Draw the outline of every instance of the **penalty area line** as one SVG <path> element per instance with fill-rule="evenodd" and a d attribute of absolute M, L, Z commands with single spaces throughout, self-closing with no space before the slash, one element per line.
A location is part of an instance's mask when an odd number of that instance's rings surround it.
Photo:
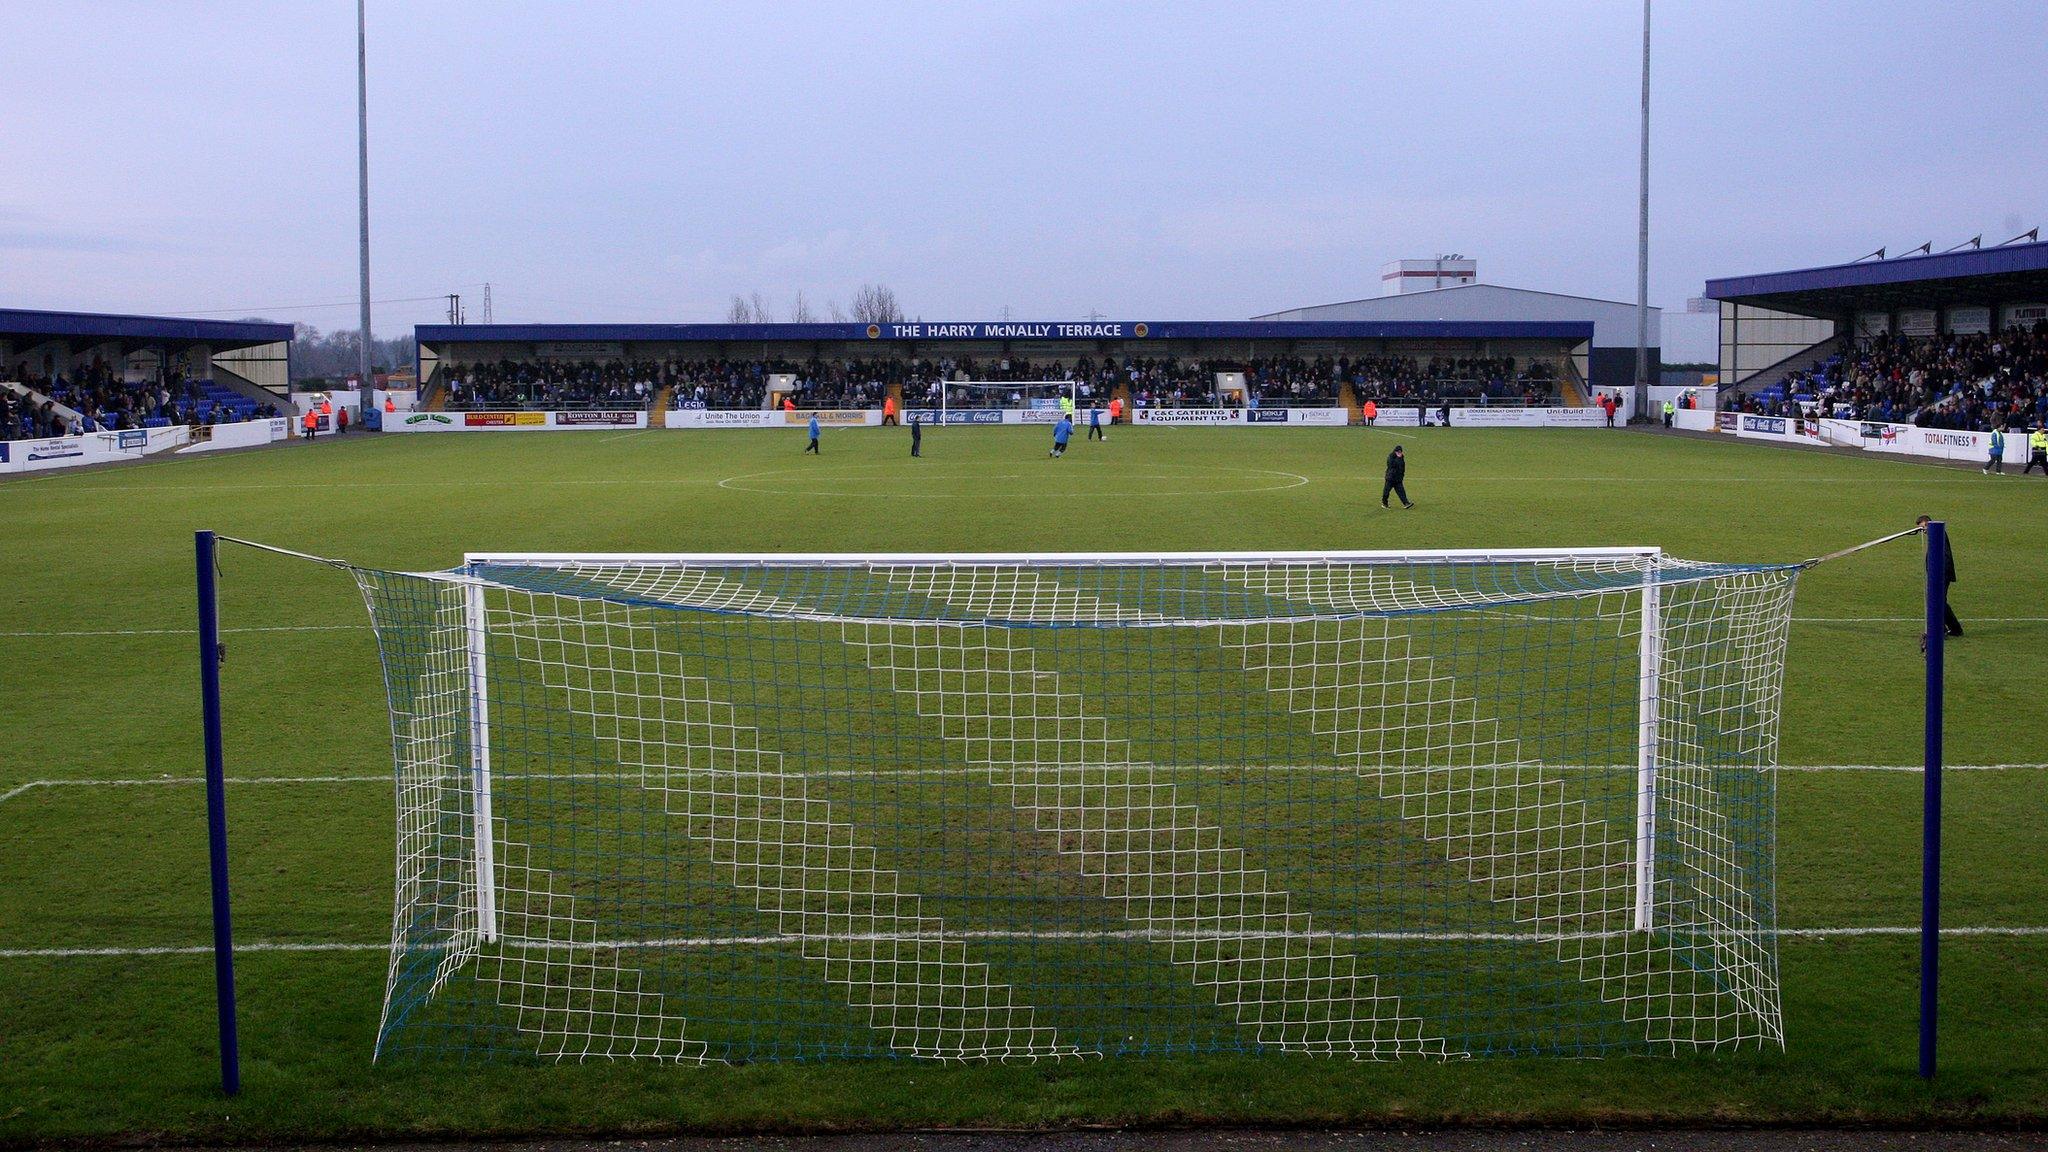
<path fill-rule="evenodd" d="M 1518 943 L 1549 944 L 1563 940 L 1626 937 L 1634 933 L 1573 933 L 1418 931 L 1223 934 L 1180 934 L 1143 930 L 1119 930 L 1091 932 L 973 931 L 932 934 L 767 935 L 601 940 L 582 945 L 549 940 L 508 941 L 521 948 L 545 951 L 574 949 L 641 950 L 726 948 L 736 946 L 782 946 L 805 941 L 865 942 L 1003 940 L 1123 940 L 1167 942 L 1192 938 L 1213 939 L 1328 939 L 1341 941 Z M 212 944 L 121 947 L 0 947 L 0 959 L 137 958 L 212 954 Z M 389 951 L 389 942 L 250 941 L 234 945 L 236 953 L 368 953 Z M 1922 929 L 1912 925 L 1784 928 L 1766 934 L 1782 939 L 1917 937 Z M 1940 929 L 1941 936 L 1952 938 L 2048 938 L 2048 925 L 2017 926 L 1953 926 Z"/>

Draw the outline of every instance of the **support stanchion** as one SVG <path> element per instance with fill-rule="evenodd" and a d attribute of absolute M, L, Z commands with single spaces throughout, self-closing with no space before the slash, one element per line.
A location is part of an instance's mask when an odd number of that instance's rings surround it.
<path fill-rule="evenodd" d="M 1945 522 L 1933 520 L 1926 525 L 1925 652 L 1923 832 L 1919 1065 L 1919 1076 L 1930 1079 L 1936 1074 L 1936 1042 L 1937 1038 L 1943 728 L 1943 654 L 1946 635 L 1947 549 Z"/>
<path fill-rule="evenodd" d="M 214 532 L 200 531 L 195 534 L 200 672 L 204 735 L 207 814 L 218 1029 L 222 1087 L 225 1095 L 237 1095 L 240 1085 L 229 892 L 223 744 L 221 726 L 220 652 L 217 603 L 216 554 L 217 541 Z"/>

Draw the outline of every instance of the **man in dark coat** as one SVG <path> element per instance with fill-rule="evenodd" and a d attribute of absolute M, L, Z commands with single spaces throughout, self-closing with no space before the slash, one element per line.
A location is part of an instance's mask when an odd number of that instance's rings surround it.
<path fill-rule="evenodd" d="M 1943 605 L 1945 633 L 1950 637 L 1960 637 L 1964 635 L 1964 631 L 1954 611 L 1948 603 L 1947 590 L 1957 582 L 1956 569 L 1954 564 L 1952 547 L 1945 538 L 1942 558 L 1944 571 Z M 1921 515 L 1915 524 L 1924 532 L 1931 519 L 1928 515 Z M 1925 641 L 1924 635 L 1921 643 L 1924 649 Z"/>
<path fill-rule="evenodd" d="M 1403 448 L 1397 444 L 1387 458 L 1382 498 L 1382 507 L 1389 507 L 1388 498 L 1390 494 L 1399 496 L 1404 508 L 1413 508 L 1413 504 L 1407 497 L 1404 486 L 1406 462 Z"/>

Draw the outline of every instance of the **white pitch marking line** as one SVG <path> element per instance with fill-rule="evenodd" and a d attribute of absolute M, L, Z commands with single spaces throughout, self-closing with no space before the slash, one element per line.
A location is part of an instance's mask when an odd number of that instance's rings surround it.
<path fill-rule="evenodd" d="M 692 949 L 740 946 L 779 946 L 807 939 L 858 943 L 948 940 L 1133 940 L 1166 942 L 1191 939 L 1312 939 L 1439 943 L 1447 942 L 1551 944 L 1563 940 L 1621 937 L 1629 933 L 1573 933 L 1414 931 L 1225 934 L 1221 933 L 1177 934 L 1143 930 L 1041 932 L 989 930 L 931 934 L 866 934 L 741 936 L 603 940 L 588 944 L 569 944 L 545 940 L 507 941 L 515 946 L 537 950 L 573 948 L 631 949 Z M 214 951 L 210 944 L 168 946 L 0 948 L 0 959 L 14 959 L 206 955 Z M 236 953 L 356 953 L 389 951 L 389 942 L 320 942 L 256 941 L 235 944 Z M 1919 936 L 1921 928 L 1909 925 L 1824 928 L 1782 928 L 1764 935 L 1797 939 Z M 1970 926 L 1941 928 L 1941 936 L 1963 938 L 2048 938 L 2048 925 Z"/>
<path fill-rule="evenodd" d="M 33 631 L 12 631 L 0 632 L 0 638 L 35 639 L 152 636 L 197 636 L 197 629 L 128 629 Z M 371 625 L 365 623 L 340 625 L 264 626 L 226 627 L 219 630 L 222 634 L 351 631 L 368 631 Z"/>
<path fill-rule="evenodd" d="M 1793 623 L 1922 623 L 1925 617 L 1917 616 L 1835 617 L 1795 617 Z M 2048 622 L 2048 617 L 2036 616 L 2014 617 L 1973 617 L 1974 622 L 1989 624 L 2035 623 Z"/>
<path fill-rule="evenodd" d="M 842 769 L 781 773 L 727 773 L 746 777 L 860 780 L 929 777 L 978 778 L 991 770 L 973 767 L 937 767 L 863 771 Z M 90 778 L 30 780 L 0 794 L 1 803 L 37 788 L 197 785 L 205 782 L 201 776 L 161 776 L 140 778 Z M 1382 766 L 1308 765 L 1149 765 L 1144 769 L 1164 773 L 1292 772 L 1355 775 Z M 382 774 L 268 777 L 227 777 L 225 783 L 240 785 L 333 784 L 391 784 L 391 776 Z M 1922 773 L 1919 765 L 1840 764 L 1836 765 L 1779 765 L 1776 771 L 1806 773 L 1837 772 Z M 625 781 L 642 779 L 641 772 L 589 772 L 585 773 L 507 773 L 498 778 L 505 780 L 552 780 Z M 1944 765 L 1944 772 L 2028 771 L 2048 769 L 2048 762 L 1960 765 Z M 1614 771 L 1634 768 L 1630 765 L 1597 766 L 1543 765 L 1553 771 Z M 1090 771 L 1135 769 L 1129 765 L 1088 766 Z M 1082 768 L 1043 768 L 1046 773 L 1072 772 Z"/>
<path fill-rule="evenodd" d="M 1819 772 L 1842 771 L 1866 772 L 1923 773 L 1923 765 L 1866 765 L 1779 765 L 1776 770 L 1782 772 Z M 2003 763 L 1999 764 L 1964 765 L 1943 765 L 1943 772 L 1957 771 L 1980 772 L 2014 770 L 2035 770 L 2048 768 L 2048 763 Z"/>
<path fill-rule="evenodd" d="M 20 785 L 0 794 L 0 804 L 37 787 L 45 786 L 47 782 L 43 781 L 32 781 Z"/>
<path fill-rule="evenodd" d="M 204 784 L 204 776 L 159 776 L 142 778 L 108 778 L 46 779 L 27 782 L 0 795 L 0 803 L 35 788 L 90 787 L 118 787 Z M 392 777 L 384 774 L 322 775 L 275 777 L 225 777 L 226 784 L 249 785 L 392 783 Z M 642 773 L 563 773 L 559 774 L 505 773 L 497 777 L 504 780 L 534 779 L 555 780 L 639 780 Z"/>

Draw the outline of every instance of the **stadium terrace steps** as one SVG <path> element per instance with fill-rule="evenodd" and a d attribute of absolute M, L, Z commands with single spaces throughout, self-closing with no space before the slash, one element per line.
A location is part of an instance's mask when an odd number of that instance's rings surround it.
<path fill-rule="evenodd" d="M 1339 402 L 1347 410 L 1347 424 L 1357 424 L 1363 421 L 1362 405 L 1351 380 L 1347 377 L 1340 380 Z"/>
<path fill-rule="evenodd" d="M 288 392 L 281 392 L 268 389 L 238 374 L 222 364 L 216 363 L 213 367 L 216 376 L 204 385 L 208 396 L 212 397 L 218 392 L 247 401 L 250 408 L 264 404 L 277 404 L 281 410 L 288 405 Z"/>
<path fill-rule="evenodd" d="M 654 394 L 649 414 L 648 427 L 653 428 L 666 428 L 666 414 L 671 410 L 673 399 L 673 386 L 663 384 Z"/>
<path fill-rule="evenodd" d="M 259 403 L 277 403 L 279 398 L 272 395 L 261 401 L 254 400 L 238 389 L 215 382 L 205 382 L 203 386 L 203 403 L 230 411 L 237 421 L 245 421 L 252 418 Z"/>
<path fill-rule="evenodd" d="M 1732 407 L 1731 399 L 1775 390 L 1782 394 L 1784 381 L 1794 373 L 1812 370 L 1827 360 L 1844 352 L 1848 347 L 1849 333 L 1843 332 L 1789 355 L 1754 373 L 1739 383 L 1722 382 L 1720 406 L 1724 409 Z"/>

